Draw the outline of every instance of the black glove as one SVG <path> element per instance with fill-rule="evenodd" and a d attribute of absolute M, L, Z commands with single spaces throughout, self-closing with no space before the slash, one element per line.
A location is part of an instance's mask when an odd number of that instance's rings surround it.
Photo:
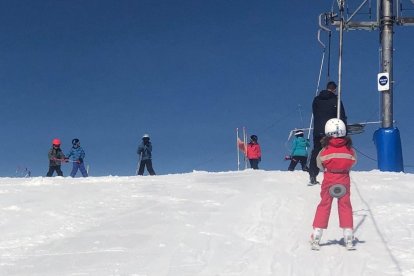
<path fill-rule="evenodd" d="M 83 163 L 83 158 L 80 158 L 78 159 L 79 163 Z"/>

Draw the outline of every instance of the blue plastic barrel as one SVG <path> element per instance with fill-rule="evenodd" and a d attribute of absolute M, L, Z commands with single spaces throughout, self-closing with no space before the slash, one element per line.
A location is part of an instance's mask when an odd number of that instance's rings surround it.
<path fill-rule="evenodd" d="M 404 171 L 403 159 L 401 142 L 400 135 L 398 128 L 381 128 L 376 130 L 373 137 L 375 145 L 376 145 L 378 161 L 378 170 L 383 171 L 400 172 Z"/>

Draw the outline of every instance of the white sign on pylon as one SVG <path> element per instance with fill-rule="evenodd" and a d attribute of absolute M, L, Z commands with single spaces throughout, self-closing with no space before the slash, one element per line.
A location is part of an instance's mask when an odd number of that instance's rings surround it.
<path fill-rule="evenodd" d="M 379 73 L 377 78 L 378 90 L 380 92 L 384 91 L 388 91 L 390 89 L 389 80 L 389 73 Z"/>

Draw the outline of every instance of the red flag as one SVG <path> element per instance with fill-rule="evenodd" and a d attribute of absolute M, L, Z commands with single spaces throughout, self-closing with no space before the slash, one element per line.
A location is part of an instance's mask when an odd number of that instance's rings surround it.
<path fill-rule="evenodd" d="M 245 152 L 246 150 L 246 146 L 244 142 L 239 139 L 241 138 L 237 138 L 237 144 L 240 151 Z"/>

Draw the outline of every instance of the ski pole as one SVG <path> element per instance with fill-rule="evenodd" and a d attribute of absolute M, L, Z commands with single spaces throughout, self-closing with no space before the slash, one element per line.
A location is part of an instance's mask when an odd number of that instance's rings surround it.
<path fill-rule="evenodd" d="M 66 160 L 63 162 L 77 163 L 78 163 L 78 161 L 72 160 Z"/>
<path fill-rule="evenodd" d="M 71 163 L 77 163 L 78 161 L 67 159 L 61 159 L 55 158 L 50 160 L 55 161 L 60 161 L 64 163 L 70 162 Z"/>
<path fill-rule="evenodd" d="M 52 158 L 49 160 L 55 161 L 59 161 L 64 162 L 68 161 L 69 163 L 69 160 L 65 160 L 63 157 L 62 159 L 56 158 Z"/>
<path fill-rule="evenodd" d="M 247 128 L 243 127 L 243 134 L 244 146 L 245 152 L 244 157 L 245 165 L 245 169 L 247 169 L 247 138 L 246 129 Z"/>
<path fill-rule="evenodd" d="M 136 175 L 138 175 L 139 171 L 140 164 L 142 159 L 143 152 L 141 152 L 139 156 L 139 159 L 137 164 Z"/>
<path fill-rule="evenodd" d="M 305 125 L 304 124 L 302 113 L 302 107 L 300 103 L 298 106 L 298 109 L 300 117 L 301 122 L 301 126 Z"/>

